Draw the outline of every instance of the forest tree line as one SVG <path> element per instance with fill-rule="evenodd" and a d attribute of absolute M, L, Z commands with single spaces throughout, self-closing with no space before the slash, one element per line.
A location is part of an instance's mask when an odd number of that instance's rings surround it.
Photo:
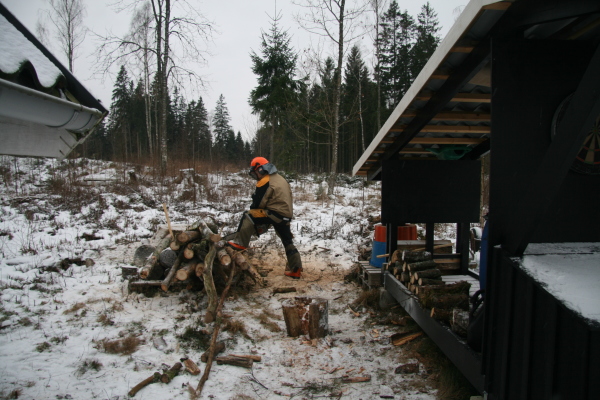
<path fill-rule="evenodd" d="M 278 15 L 273 17 L 270 29 L 263 33 L 260 53 L 251 53 L 253 71 L 257 79 L 256 86 L 249 95 L 249 103 L 260 122 L 251 140 L 244 140 L 241 133 L 233 130 L 226 100 L 222 94 L 215 105 L 206 105 L 202 98 L 186 99 L 181 95 L 182 84 L 175 73 L 168 75 L 170 56 L 164 54 L 167 41 L 170 2 L 166 0 L 150 0 L 163 6 L 136 9 L 131 31 L 126 41 L 122 38 L 112 39 L 121 50 L 133 47 L 138 64 L 132 68 L 131 59 L 114 50 L 99 53 L 121 65 L 113 89 L 109 115 L 101 126 L 76 150 L 75 155 L 112 160 L 165 166 L 168 160 L 191 166 L 198 162 L 220 167 L 227 164 L 245 166 L 250 158 L 259 155 L 267 157 L 281 169 L 305 173 L 314 172 L 350 172 L 353 166 L 408 89 L 439 43 L 439 23 L 436 12 L 426 2 L 417 16 L 411 16 L 393 0 L 380 10 L 381 0 L 371 0 L 369 4 L 377 15 L 373 43 L 365 43 L 349 39 L 345 41 L 344 58 L 332 56 L 314 60 L 311 69 L 300 64 L 298 51 L 291 46 L 287 30 L 280 26 Z M 362 51 L 363 46 L 374 47 L 374 61 L 366 61 Z M 340 7 L 338 17 L 349 16 L 344 0 L 334 0 Z M 310 3 L 318 3 L 323 0 L 304 0 Z M 360 11 L 365 13 L 369 11 L 364 7 Z M 162 12 L 162 20 L 156 16 Z"/>

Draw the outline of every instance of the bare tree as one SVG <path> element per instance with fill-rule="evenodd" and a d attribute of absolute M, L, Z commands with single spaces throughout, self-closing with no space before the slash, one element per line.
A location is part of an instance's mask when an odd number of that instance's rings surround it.
<path fill-rule="evenodd" d="M 302 15 L 298 14 L 296 18 L 300 25 L 307 31 L 324 37 L 331 41 L 337 48 L 337 62 L 335 70 L 335 84 L 333 100 L 334 107 L 333 112 L 333 123 L 331 129 L 331 140 L 332 152 L 328 192 L 329 196 L 333 194 L 337 173 L 340 115 L 342 73 L 345 44 L 350 43 L 360 35 L 355 33 L 358 20 L 365 9 L 365 4 L 358 5 L 355 0 L 352 7 L 346 7 L 346 0 L 303 0 L 301 3 L 297 2 L 293 3 L 305 8 L 306 12 Z"/>
<path fill-rule="evenodd" d="M 149 0 L 152 25 L 135 25 L 139 27 L 147 26 L 151 32 L 152 44 L 144 40 L 150 35 L 130 34 L 124 37 L 109 35 L 101 37 L 101 44 L 98 51 L 100 73 L 107 74 L 115 63 L 122 63 L 132 57 L 148 60 L 150 53 L 155 63 L 154 78 L 146 80 L 155 84 L 157 103 L 157 117 L 156 126 L 158 134 L 158 147 L 160 151 L 160 163 L 162 172 L 166 171 L 168 161 L 167 150 L 167 129 L 166 125 L 169 87 L 169 82 L 178 87 L 188 87 L 203 86 L 204 83 L 196 68 L 206 62 L 206 58 L 209 53 L 206 46 L 212 37 L 215 25 L 198 12 L 197 8 L 186 0 Z M 119 3 L 120 11 L 128 9 L 139 9 L 145 2 L 140 0 Z"/>
<path fill-rule="evenodd" d="M 87 30 L 83 24 L 83 20 L 86 15 L 86 10 L 82 0 L 48 0 L 51 8 L 47 15 L 55 29 L 55 34 L 62 50 L 67 58 L 69 71 L 73 72 L 74 66 L 74 61 L 77 55 L 77 50 L 84 40 L 86 35 Z M 40 34 L 45 29 L 41 24 L 37 27 Z"/>

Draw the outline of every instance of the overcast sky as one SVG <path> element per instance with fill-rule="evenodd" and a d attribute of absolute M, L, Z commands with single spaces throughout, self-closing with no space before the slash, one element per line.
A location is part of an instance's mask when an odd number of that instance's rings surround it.
<path fill-rule="evenodd" d="M 256 116 L 252 115 L 248 100 L 250 92 L 256 85 L 256 77 L 251 70 L 250 54 L 252 50 L 260 55 L 261 31 L 268 32 L 272 23 L 271 18 L 275 13 L 275 0 L 189 0 L 206 18 L 214 23 L 219 33 L 214 35 L 210 48 L 211 54 L 208 59 L 208 65 L 194 67 L 209 85 L 204 89 L 187 91 L 188 101 L 201 96 L 209 113 L 213 112 L 219 95 L 223 94 L 232 119 L 231 124 L 237 134 L 239 130 L 247 141 L 256 126 Z M 109 109 L 116 71 L 103 81 L 99 77 L 92 74 L 95 58 L 93 53 L 97 46 L 93 35 L 88 35 L 74 64 L 74 75 Z M 93 31 L 104 35 L 109 29 L 115 34 L 124 34 L 130 26 L 131 15 L 125 12 L 117 13 L 112 5 L 115 0 L 83 0 L 87 8 L 86 26 Z M 280 25 L 292 37 L 291 44 L 298 53 L 311 46 L 315 47 L 319 40 L 301 29 L 293 17 L 303 10 L 288 0 L 276 0 L 277 8 L 282 14 Z M 48 9 L 48 0 L 0 0 L 27 28 L 35 34 L 37 20 L 42 9 Z M 455 10 L 467 4 L 469 0 L 429 0 L 430 4 L 436 12 L 441 26 L 441 37 L 445 36 L 457 17 Z M 426 0 L 399 0 L 398 6 L 416 18 Z M 360 44 L 365 59 L 371 58 L 372 38 L 366 34 Z M 66 65 L 66 59 L 56 46 L 50 49 Z"/>

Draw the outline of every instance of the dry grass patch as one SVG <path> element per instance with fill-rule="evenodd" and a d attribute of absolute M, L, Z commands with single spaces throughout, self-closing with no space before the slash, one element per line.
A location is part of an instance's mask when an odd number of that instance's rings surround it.
<path fill-rule="evenodd" d="M 68 309 L 63 312 L 63 314 L 71 314 L 76 313 L 80 310 L 86 308 L 87 306 L 86 304 L 82 302 L 78 302 Z"/>
<path fill-rule="evenodd" d="M 112 340 L 104 339 L 96 343 L 95 347 L 106 352 L 106 353 L 113 354 L 129 355 L 135 352 L 143 341 L 136 336 L 129 336 L 124 338 Z"/>
<path fill-rule="evenodd" d="M 275 322 L 270 319 L 273 318 L 273 314 L 269 315 L 266 311 L 262 311 L 264 312 L 262 313 L 257 317 L 261 325 L 265 326 L 265 328 L 271 332 L 281 332 L 282 330 L 279 325 Z"/>
<path fill-rule="evenodd" d="M 222 330 L 225 331 L 229 332 L 233 335 L 237 334 L 238 333 L 242 334 L 245 338 L 250 338 L 246 329 L 245 324 L 241 321 L 233 319 L 228 319 L 224 322 Z"/>

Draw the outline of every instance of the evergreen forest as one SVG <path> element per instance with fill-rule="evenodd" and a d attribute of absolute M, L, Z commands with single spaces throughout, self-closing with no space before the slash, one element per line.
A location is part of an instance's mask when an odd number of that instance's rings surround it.
<path fill-rule="evenodd" d="M 288 28 L 282 26 L 277 15 L 262 33 L 260 51 L 250 53 L 256 85 L 248 96 L 248 102 L 260 122 L 250 140 L 244 140 L 241 133 L 233 130 L 226 98 L 221 94 L 216 104 L 206 104 L 201 97 L 188 99 L 181 95 L 183 82 L 167 72 L 176 65 L 168 64 L 171 57 L 165 50 L 166 36 L 161 38 L 160 32 L 167 32 L 168 12 L 159 27 L 156 10 L 138 10 L 131 25 L 138 27 L 128 40 L 145 41 L 145 47 L 156 50 L 135 54 L 143 62 L 145 74 L 139 79 L 134 78 L 131 65 L 125 58 L 115 58 L 112 62 L 120 62 L 120 68 L 113 88 L 109 114 L 98 128 L 72 155 L 114 161 L 137 163 L 162 167 L 191 168 L 206 166 L 213 168 L 246 167 L 249 159 L 259 155 L 267 157 L 281 170 L 302 173 L 348 173 L 410 86 L 440 42 L 437 14 L 427 2 L 423 5 L 419 14 L 414 17 L 402 9 L 396 0 L 384 1 L 373 0 L 359 12 L 376 14 L 376 25 L 369 28 L 372 32 L 353 38 L 344 39 L 339 54 L 313 60 L 310 69 L 301 64 L 299 50 L 292 47 Z M 367 62 L 364 48 L 372 55 Z M 336 4 L 343 6 L 345 0 L 335 0 Z M 350 12 L 341 6 L 341 13 Z"/>

